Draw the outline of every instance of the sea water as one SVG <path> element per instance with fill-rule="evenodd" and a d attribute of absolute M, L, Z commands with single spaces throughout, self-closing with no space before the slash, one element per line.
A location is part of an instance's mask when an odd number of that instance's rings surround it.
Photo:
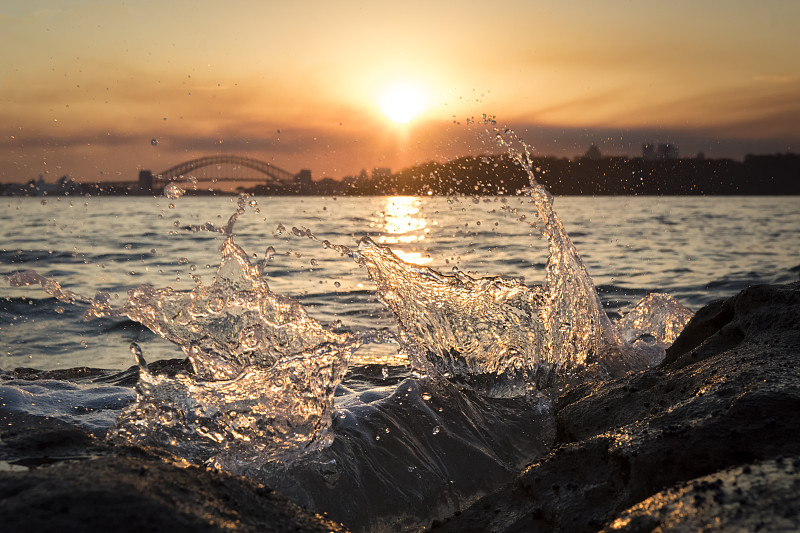
<path fill-rule="evenodd" d="M 266 277 L 274 292 L 296 298 L 318 321 L 361 329 L 393 326 L 390 314 L 378 301 L 372 284 L 362 269 L 311 241 L 276 232 L 277 225 L 310 228 L 319 238 L 354 246 L 363 235 L 404 254 L 400 256 L 447 273 L 454 268 L 480 276 L 502 276 L 533 284 L 543 281 L 548 246 L 521 217 L 532 216 L 523 209 L 518 215 L 501 209 L 505 205 L 524 209 L 526 197 L 431 197 L 256 197 L 261 214 L 241 217 L 236 229 L 237 243 L 260 258 L 271 245 L 276 250 Z M 557 197 L 554 205 L 595 283 L 606 311 L 616 319 L 651 292 L 667 292 L 693 311 L 716 299 L 727 297 L 754 283 L 783 283 L 797 280 L 800 263 L 800 214 L 795 197 Z M 195 286 L 191 276 L 211 277 L 219 263 L 219 240 L 213 233 L 184 231 L 180 228 L 209 221 L 223 222 L 236 207 L 236 197 L 184 197 L 176 200 L 142 197 L 52 198 L 2 198 L 0 217 L 4 235 L 0 247 L 0 275 L 30 268 L 81 294 L 110 293 L 113 303 L 122 304 L 128 289 L 146 283 L 186 290 Z M 84 309 L 67 306 L 28 288 L 13 288 L 4 283 L 0 288 L 2 311 L 0 368 L 62 369 L 85 365 L 103 368 L 127 368 L 132 361 L 127 345 L 138 342 L 150 360 L 176 357 L 176 348 L 129 321 L 80 321 Z"/>
<path fill-rule="evenodd" d="M 5 200 L 3 270 L 14 287 L 3 287 L 2 322 L 4 384 L 1 393 L 8 407 L 34 416 L 52 416 L 121 442 L 166 448 L 189 460 L 267 481 L 299 501 L 357 528 L 412 528 L 455 511 L 509 479 L 516 470 L 544 451 L 555 436 L 546 391 L 575 379 L 600 379 L 654 363 L 683 324 L 693 309 L 754 283 L 795 281 L 800 217 L 793 198 L 551 198 L 537 188 L 511 197 L 197 198 L 34 198 Z M 103 379 L 79 379 L 68 370 L 57 379 L 21 380 L 14 368 L 67 369 L 80 366 L 119 370 L 90 374 Z M 152 373 L 145 362 L 187 356 L 191 364 L 174 376 Z M 136 389 L 108 384 L 130 382 L 131 371 L 139 377 Z M 33 290 L 28 285 L 41 286 L 51 295 Z M 124 372 L 135 361 L 140 369 Z"/>

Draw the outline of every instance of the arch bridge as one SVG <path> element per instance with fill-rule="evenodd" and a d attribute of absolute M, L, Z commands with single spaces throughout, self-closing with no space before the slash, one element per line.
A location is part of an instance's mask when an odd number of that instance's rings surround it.
<path fill-rule="evenodd" d="M 232 181 L 240 182 L 245 181 L 256 181 L 277 182 L 285 184 L 296 183 L 307 170 L 296 175 L 269 163 L 257 159 L 233 155 L 211 155 L 183 162 L 153 176 L 154 186 L 163 186 L 168 183 L 176 181 L 205 181 L 209 182 Z M 245 174 L 241 169 L 252 169 L 261 175 L 257 178 L 253 178 Z M 205 171 L 203 176 L 195 176 L 191 174 L 195 171 L 208 168 L 218 171 L 210 173 Z"/>

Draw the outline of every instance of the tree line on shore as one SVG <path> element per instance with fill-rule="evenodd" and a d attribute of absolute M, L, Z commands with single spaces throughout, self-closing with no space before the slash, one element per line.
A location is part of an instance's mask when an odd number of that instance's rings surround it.
<path fill-rule="evenodd" d="M 647 160 L 640 158 L 615 157 L 570 159 L 551 157 L 534 157 L 532 161 L 536 180 L 556 195 L 800 195 L 800 155 L 792 154 L 749 155 L 741 162 L 730 159 L 675 159 Z M 360 177 L 340 181 L 326 180 L 314 183 L 318 194 L 365 195 L 383 194 L 428 195 L 476 194 L 481 195 L 514 194 L 529 185 L 529 175 L 516 161 L 506 154 L 473 157 L 467 156 L 445 163 L 429 162 L 405 169 L 395 174 L 381 174 L 367 178 L 363 172 Z"/>
<path fill-rule="evenodd" d="M 789 153 L 768 155 L 747 155 L 744 160 L 694 158 L 653 160 L 623 157 L 581 158 L 533 157 L 535 179 L 555 195 L 800 195 L 800 155 Z M 370 176 L 366 171 L 338 180 L 330 178 L 292 183 L 270 183 L 249 188 L 239 188 L 235 193 L 245 192 L 256 195 L 495 195 L 516 194 L 529 185 L 529 175 L 508 153 L 478 156 L 466 156 L 442 163 L 429 161 L 391 174 L 387 169 L 376 169 Z M 81 195 L 158 194 L 162 191 L 149 191 L 95 183 L 85 184 L 63 178 L 44 193 L 51 195 Z M 41 180 L 21 186 L 3 186 L 2 195 L 42 195 Z M 186 195 L 227 194 L 219 191 L 187 189 Z"/>

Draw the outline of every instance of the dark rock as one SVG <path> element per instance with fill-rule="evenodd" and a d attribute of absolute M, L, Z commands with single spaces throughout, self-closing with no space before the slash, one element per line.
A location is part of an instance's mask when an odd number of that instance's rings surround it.
<path fill-rule="evenodd" d="M 0 472 L 0 531 L 75 532 L 115 531 L 120 532 L 163 532 L 167 533 L 224 531 L 251 532 L 324 531 L 344 531 L 344 527 L 295 505 L 269 489 L 243 478 L 226 475 L 181 463 L 173 463 L 141 454 L 126 457 L 117 450 L 116 454 L 80 461 L 67 461 L 25 472 Z"/>
<path fill-rule="evenodd" d="M 290 502 L 287 498 L 253 481 L 190 465 L 163 451 L 114 446 L 98 435 L 55 418 L 27 414 L 0 407 L 0 532 L 32 531 L 43 532 L 91 532 L 100 531 L 141 532 L 239 531 L 243 532 L 326 531 L 345 531 L 343 526 Z"/>
<path fill-rule="evenodd" d="M 783 461 L 771 460 L 745 467 L 735 467 L 693 480 L 685 484 L 655 494 L 621 513 L 602 532 L 644 533 L 652 531 L 657 527 L 673 531 L 797 531 L 800 520 L 800 471 Z"/>
<path fill-rule="evenodd" d="M 43 532 L 146 531 L 175 533 L 185 531 L 342 531 L 343 527 L 301 508 L 262 486 L 247 480 L 192 466 L 176 460 L 166 452 L 159 452 L 113 446 L 86 430 L 54 418 L 27 415 L 0 408 L 0 459 L 9 462 L 0 462 L 0 531 L 36 531 Z"/>
<path fill-rule="evenodd" d="M 786 498 L 752 481 L 752 476 L 771 470 L 777 458 L 800 456 L 800 283 L 788 285 L 751 287 L 727 301 L 714 303 L 699 311 L 670 349 L 662 366 L 605 383 L 586 383 L 563 393 L 556 403 L 558 443 L 550 453 L 526 469 L 511 485 L 482 499 L 459 515 L 433 527 L 437 531 L 596 531 L 604 526 L 631 531 L 650 531 L 674 523 L 687 530 L 699 530 L 690 519 L 721 515 L 730 529 L 755 530 L 755 521 L 736 521 L 736 513 L 730 510 L 729 486 L 741 489 L 748 513 L 767 521 L 779 509 L 784 521 L 799 529 L 800 498 L 796 497 L 800 480 L 797 469 L 784 468 L 775 478 L 794 487 Z M 687 497 L 683 491 L 686 486 L 701 488 Z M 720 479 L 720 486 L 707 485 Z M 484 506 L 499 512 L 486 512 Z"/>
<path fill-rule="evenodd" d="M 108 447 L 85 430 L 54 418 L 19 414 L 0 407 L 0 461 L 10 461 L 17 466 L 36 466 L 64 460 L 83 458 L 105 453 Z"/>

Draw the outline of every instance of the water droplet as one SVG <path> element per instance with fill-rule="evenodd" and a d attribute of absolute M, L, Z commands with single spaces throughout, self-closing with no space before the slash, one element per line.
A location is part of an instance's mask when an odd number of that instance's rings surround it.
<path fill-rule="evenodd" d="M 150 142 L 152 146 L 157 146 L 158 144 L 158 140 L 156 138 L 152 138 Z"/>
<path fill-rule="evenodd" d="M 171 199 L 175 199 L 179 198 L 184 195 L 186 191 L 177 184 L 175 183 L 171 183 L 166 186 L 163 193 L 166 198 Z M 175 206 L 170 205 L 171 208 Z"/>
<path fill-rule="evenodd" d="M 140 369 L 147 371 L 147 365 L 140 347 L 137 343 L 133 342 L 128 346 L 130 350 L 134 356 Z"/>
<path fill-rule="evenodd" d="M 335 281 L 334 284 L 334 285 L 336 288 L 340 288 L 341 287 L 341 283 L 339 281 Z"/>
<path fill-rule="evenodd" d="M 435 435 L 436 435 L 440 432 L 440 428 L 439 426 L 435 426 L 432 430 L 432 434 Z"/>
<path fill-rule="evenodd" d="M 423 400 L 427 401 L 431 399 L 431 394 L 427 392 L 426 392 L 421 395 L 421 396 Z"/>
<path fill-rule="evenodd" d="M 318 261 L 314 258 L 313 257 L 310 261 L 310 264 L 314 267 L 318 266 Z"/>

